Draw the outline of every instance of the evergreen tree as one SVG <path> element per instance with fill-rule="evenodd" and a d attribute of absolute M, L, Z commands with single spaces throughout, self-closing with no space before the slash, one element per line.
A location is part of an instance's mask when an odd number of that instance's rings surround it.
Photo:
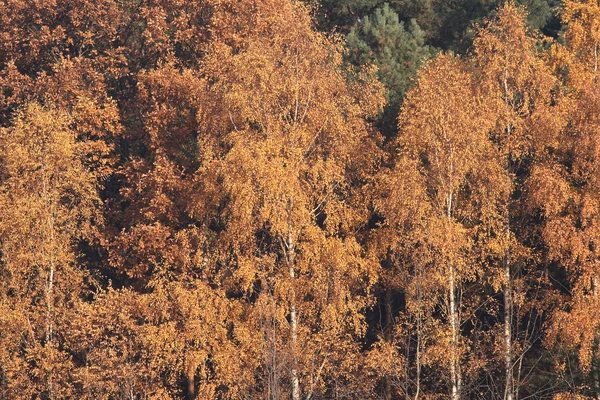
<path fill-rule="evenodd" d="M 433 55 L 435 50 L 426 45 L 424 33 L 414 19 L 407 23 L 402 22 L 392 8 L 386 3 L 371 15 L 366 17 L 353 27 L 347 37 L 347 61 L 357 66 L 375 64 L 378 68 L 378 77 L 387 90 L 386 95 L 387 105 L 380 122 L 380 126 L 385 134 L 393 133 L 398 110 L 406 91 L 410 88 L 412 80 L 424 61 Z"/>

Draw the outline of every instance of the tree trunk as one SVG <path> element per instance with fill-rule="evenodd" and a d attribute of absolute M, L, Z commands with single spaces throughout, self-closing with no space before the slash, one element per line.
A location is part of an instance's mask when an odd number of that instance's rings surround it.
<path fill-rule="evenodd" d="M 392 340 L 393 321 L 392 320 L 392 290 L 388 287 L 385 291 L 384 308 L 385 318 L 384 337 L 387 342 L 391 342 Z M 384 378 L 384 396 L 385 400 L 391 400 L 392 398 L 391 377 L 386 375 Z"/>
<path fill-rule="evenodd" d="M 421 383 L 421 356 L 422 324 L 422 315 L 421 311 L 422 293 L 421 289 L 422 287 L 421 274 L 420 267 L 418 271 L 417 286 L 417 302 L 418 306 L 417 317 L 417 340 L 415 357 L 416 369 L 415 386 L 416 384 L 414 400 L 418 400 L 420 395 Z"/>
<path fill-rule="evenodd" d="M 291 371 L 292 387 L 292 400 L 300 400 L 300 389 L 299 384 L 297 360 L 296 356 L 297 340 L 297 320 L 296 309 L 293 301 L 290 306 L 290 319 L 291 333 L 293 353 L 293 363 Z M 290 276 L 293 277 L 293 269 L 290 269 Z"/>
<path fill-rule="evenodd" d="M 189 373 L 187 377 L 187 392 L 188 396 L 187 396 L 189 400 L 194 400 L 195 398 L 195 388 L 194 375 L 193 373 Z"/>
<path fill-rule="evenodd" d="M 275 316 L 276 310 L 273 298 L 271 296 L 271 301 L 270 326 L 271 331 L 270 334 L 270 341 L 269 345 L 270 351 L 270 362 L 271 366 L 270 377 L 270 384 L 269 391 L 271 396 L 270 397 L 271 400 L 279 400 L 279 376 L 277 354 L 277 328 Z"/>
<path fill-rule="evenodd" d="M 598 359 L 597 354 L 592 361 L 592 370 L 594 383 L 594 387 L 596 400 L 600 400 L 600 374 L 598 370 Z M 598 303 L 598 280 L 597 275 L 594 275 L 592 279 L 592 293 L 597 306 Z M 596 353 L 598 353 L 598 341 L 596 338 Z"/>
<path fill-rule="evenodd" d="M 449 314 L 451 329 L 451 364 L 450 368 L 451 380 L 451 386 L 452 400 L 459 400 L 461 397 L 461 375 L 459 365 L 459 349 L 458 345 L 459 333 L 459 325 L 457 308 L 455 274 L 456 273 L 454 265 L 450 264 L 449 271 Z M 448 223 L 452 222 L 453 193 L 450 192 L 447 201 L 447 215 Z"/>
<path fill-rule="evenodd" d="M 292 400 L 300 400 L 301 395 L 300 390 L 297 359 L 298 325 L 297 314 L 295 302 L 295 294 L 292 289 L 290 304 L 290 326 L 291 336 L 292 358 L 291 376 L 292 390 Z M 288 232 L 287 245 L 287 257 L 289 273 L 290 280 L 295 280 L 295 245 L 291 230 Z"/>
<path fill-rule="evenodd" d="M 451 365 L 450 369 L 452 385 L 452 400 L 459 400 L 461 397 L 461 382 L 460 371 L 458 367 L 458 320 L 455 293 L 455 271 L 454 266 L 450 265 L 449 282 L 449 297 L 450 319 L 452 339 L 451 360 Z"/>
<path fill-rule="evenodd" d="M 46 305 L 46 316 L 45 339 L 45 344 L 50 345 L 52 340 L 53 332 L 52 304 L 53 302 L 53 290 L 55 269 L 53 249 L 54 243 L 54 204 L 50 201 L 48 193 L 48 185 L 44 176 L 42 183 L 43 196 L 48 208 L 50 214 L 47 222 L 48 236 L 47 238 L 49 246 L 48 246 L 50 254 L 46 255 L 50 263 L 48 274 L 44 288 L 45 289 Z M 47 249 L 43 249 L 44 253 Z"/>
<path fill-rule="evenodd" d="M 52 313 L 53 291 L 55 268 L 54 262 L 51 255 L 50 265 L 50 269 L 48 273 L 48 277 L 45 285 L 46 307 L 46 319 L 45 342 L 45 346 L 50 346 L 53 338 L 53 322 Z M 54 399 L 53 384 L 53 378 L 51 374 L 47 376 L 47 381 L 48 399 Z"/>
<path fill-rule="evenodd" d="M 510 249 L 506 249 L 503 261 L 505 280 L 503 291 L 504 299 L 504 350 L 505 372 L 505 383 L 504 400 L 513 400 L 513 393 L 514 387 L 513 382 L 512 327 L 512 295 L 511 278 L 510 257 L 509 253 Z M 508 70 L 505 69 L 503 77 L 504 101 L 507 106 L 514 112 L 515 108 L 511 103 L 509 95 L 508 78 Z M 510 236 L 510 221 L 509 210 L 507 207 L 506 214 L 506 234 Z M 512 134 L 512 126 L 509 122 L 506 127 L 506 135 L 510 138 Z M 511 172 L 510 161 L 507 157 L 506 171 Z M 507 202 L 510 203 L 510 197 Z"/>
<path fill-rule="evenodd" d="M 52 340 L 53 333 L 52 312 L 52 295 L 55 269 L 54 264 L 51 260 L 50 265 L 50 269 L 48 273 L 48 276 L 45 287 L 46 305 L 46 320 L 45 341 L 46 345 L 50 345 Z"/>
<path fill-rule="evenodd" d="M 54 203 L 49 199 L 48 190 L 49 185 L 45 176 L 44 176 L 42 181 L 43 189 L 42 187 L 43 196 L 48 208 L 50 214 L 47 223 L 47 227 L 49 235 L 47 239 L 48 241 L 48 249 L 43 249 L 43 252 L 50 251 L 47 257 L 49 264 L 49 270 L 44 287 L 46 302 L 46 320 L 44 346 L 51 346 L 53 338 L 53 291 L 55 270 L 54 253 L 54 249 L 53 249 L 55 240 L 54 233 Z M 51 373 L 47 375 L 46 383 L 49 400 L 54 398 L 53 383 L 53 377 Z"/>
<path fill-rule="evenodd" d="M 513 400 L 513 381 L 512 338 L 512 298 L 511 275 L 510 261 L 508 251 L 507 251 L 503 259 L 505 280 L 504 291 L 504 348 L 505 370 L 506 379 L 505 380 L 505 389 L 504 400 Z"/>

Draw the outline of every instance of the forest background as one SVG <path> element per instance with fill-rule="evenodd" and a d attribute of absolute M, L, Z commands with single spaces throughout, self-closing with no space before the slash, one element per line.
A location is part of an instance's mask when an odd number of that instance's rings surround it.
<path fill-rule="evenodd" d="M 600 399 L 600 174 L 600 3 L 596 0 L 389 0 L 100 0 L 0 0 L 0 398 L 5 399 L 532 399 Z"/>

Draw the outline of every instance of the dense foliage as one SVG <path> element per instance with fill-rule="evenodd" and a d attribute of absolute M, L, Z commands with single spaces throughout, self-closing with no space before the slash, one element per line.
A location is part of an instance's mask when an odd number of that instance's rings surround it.
<path fill-rule="evenodd" d="M 596 0 L 458 1 L 424 0 L 321 0 L 140 0 L 3 0 L 0 18 L 0 398 L 5 399 L 495 399 L 600 399 L 600 70 L 600 5 Z"/>

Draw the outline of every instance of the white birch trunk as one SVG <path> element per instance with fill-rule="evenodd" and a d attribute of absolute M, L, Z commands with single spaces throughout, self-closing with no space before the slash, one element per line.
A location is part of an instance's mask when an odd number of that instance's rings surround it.
<path fill-rule="evenodd" d="M 598 369 L 598 365 L 597 355 L 595 356 L 596 360 L 592 359 L 592 367 L 594 384 L 594 388 L 596 396 L 596 400 L 600 400 L 600 375 Z M 592 292 L 594 299 L 597 305 L 598 297 L 598 278 L 595 274 L 592 279 Z M 598 350 L 595 351 L 598 353 Z"/>
<path fill-rule="evenodd" d="M 292 400 L 300 400 L 301 395 L 300 390 L 297 357 L 298 327 L 298 320 L 295 302 L 295 294 L 292 292 L 290 303 L 290 325 L 291 335 L 292 357 L 291 379 L 292 387 Z M 289 276 L 292 281 L 295 279 L 295 245 L 292 234 L 290 229 L 288 234 L 287 243 L 287 256 L 288 260 Z"/>
<path fill-rule="evenodd" d="M 449 313 L 451 329 L 451 364 L 450 369 L 452 389 L 451 390 L 452 395 L 451 396 L 452 400 L 459 400 L 461 397 L 461 377 L 459 365 L 458 347 L 459 331 L 459 325 L 457 307 L 456 294 L 455 273 L 456 273 L 454 265 L 450 264 L 449 273 Z M 448 196 L 447 205 L 447 219 L 450 224 L 452 217 L 453 195 L 451 191 Z"/>
<path fill-rule="evenodd" d="M 504 273 L 505 277 L 504 294 L 504 343 L 505 373 L 506 377 L 505 382 L 505 389 L 504 400 L 513 400 L 513 374 L 512 339 L 512 298 L 511 275 L 511 271 L 508 251 L 504 258 Z"/>
<path fill-rule="evenodd" d="M 449 285 L 450 313 L 450 319 L 452 340 L 451 359 L 451 367 L 450 367 L 452 386 L 452 400 L 460 400 L 461 382 L 460 372 L 458 368 L 458 321 L 456 304 L 455 293 L 455 269 L 451 264 L 450 268 Z"/>

